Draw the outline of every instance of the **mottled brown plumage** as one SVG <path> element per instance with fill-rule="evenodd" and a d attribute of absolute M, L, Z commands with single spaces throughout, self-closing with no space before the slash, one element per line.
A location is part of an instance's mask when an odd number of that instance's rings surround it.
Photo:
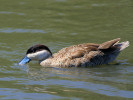
<path fill-rule="evenodd" d="M 61 49 L 61 50 L 56 53 L 51 57 L 45 60 L 40 63 L 43 66 L 60 67 L 71 67 L 75 66 L 73 67 L 89 66 L 93 66 L 97 65 L 106 64 L 113 61 L 117 56 L 119 54 L 121 46 L 117 46 L 117 45 L 120 40 L 120 38 L 119 38 L 109 41 L 106 42 L 101 44 L 87 43 L 76 45 Z M 126 43 L 125 41 L 124 43 Z"/>
<path fill-rule="evenodd" d="M 56 53 L 52 55 L 51 51 L 49 50 L 47 46 L 42 45 L 38 45 L 32 46 L 32 47 L 28 49 L 26 57 L 27 57 L 31 60 L 39 60 L 41 66 L 48 67 L 77 67 L 94 66 L 98 65 L 107 64 L 113 61 L 118 55 L 122 50 L 129 46 L 129 42 L 128 41 L 120 43 L 118 43 L 120 40 L 120 38 L 118 38 L 116 39 L 102 43 L 102 44 L 87 43 L 76 45 L 75 45 L 68 47 L 62 49 Z M 20 62 L 20 64 L 23 64 L 25 62 Z M 28 59 L 27 62 L 29 61 Z M 29 51 L 31 52 L 28 52 Z"/>

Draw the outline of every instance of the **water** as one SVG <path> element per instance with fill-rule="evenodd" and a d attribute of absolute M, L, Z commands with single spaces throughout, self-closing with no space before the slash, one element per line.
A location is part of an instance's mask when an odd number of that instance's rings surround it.
<path fill-rule="evenodd" d="M 1 0 L 0 3 L 0 100 L 6 99 L 15 100 L 113 100 L 128 100 L 133 99 L 133 71 L 132 44 L 133 32 L 132 28 L 133 24 L 132 18 L 133 20 L 133 1 L 129 0 L 74 0 L 12 0 Z M 25 54 L 26 50 L 31 46 L 35 44 L 45 44 L 50 48 L 53 53 L 61 49 L 61 48 L 76 44 L 90 42 L 101 43 L 105 41 L 113 39 L 118 37 L 122 38 L 122 41 L 130 40 L 131 45 L 120 54 L 116 61 L 118 64 L 112 63 L 114 64 L 100 66 L 92 68 L 44 68 L 40 66 L 37 62 L 31 62 L 30 64 L 23 66 L 18 66 L 17 64 L 22 58 Z"/>

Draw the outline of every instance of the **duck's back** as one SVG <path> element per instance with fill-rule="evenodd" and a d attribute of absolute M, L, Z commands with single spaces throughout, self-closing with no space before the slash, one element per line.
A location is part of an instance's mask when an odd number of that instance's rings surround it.
<path fill-rule="evenodd" d="M 99 46 L 99 44 L 88 43 L 84 43 L 84 44 L 75 45 L 68 47 L 62 49 L 53 55 L 54 58 L 59 58 L 57 57 L 64 58 L 69 58 L 74 59 L 75 58 L 79 58 L 85 55 L 86 54 L 87 54 L 91 51 L 97 51 Z"/>

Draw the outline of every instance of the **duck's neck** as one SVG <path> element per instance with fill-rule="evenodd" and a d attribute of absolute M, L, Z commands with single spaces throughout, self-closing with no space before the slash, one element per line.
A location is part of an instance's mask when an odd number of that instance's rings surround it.
<path fill-rule="evenodd" d="M 50 56 L 46 56 L 48 57 L 41 60 L 39 60 L 39 64 L 43 61 L 48 59 L 53 57 L 51 56 L 53 55 L 48 55 Z"/>

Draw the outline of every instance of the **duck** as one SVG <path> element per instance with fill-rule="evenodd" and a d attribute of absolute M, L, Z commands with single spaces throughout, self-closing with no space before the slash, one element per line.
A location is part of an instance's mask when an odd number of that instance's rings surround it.
<path fill-rule="evenodd" d="M 71 45 L 73 46 L 66 47 L 60 50 L 56 53 L 52 54 L 51 50 L 46 46 L 41 44 L 38 44 L 30 47 L 27 51 L 25 56 L 19 63 L 19 65 L 24 65 L 29 62 L 35 60 L 39 61 L 39 64 L 44 67 L 82 67 L 95 66 L 99 65 L 108 64 L 114 61 L 121 51 L 125 49 L 125 48 L 129 46 L 129 41 L 127 41 L 119 43 L 120 39 L 121 38 L 117 38 L 100 44 L 94 43 L 86 43 L 75 45 Z"/>

